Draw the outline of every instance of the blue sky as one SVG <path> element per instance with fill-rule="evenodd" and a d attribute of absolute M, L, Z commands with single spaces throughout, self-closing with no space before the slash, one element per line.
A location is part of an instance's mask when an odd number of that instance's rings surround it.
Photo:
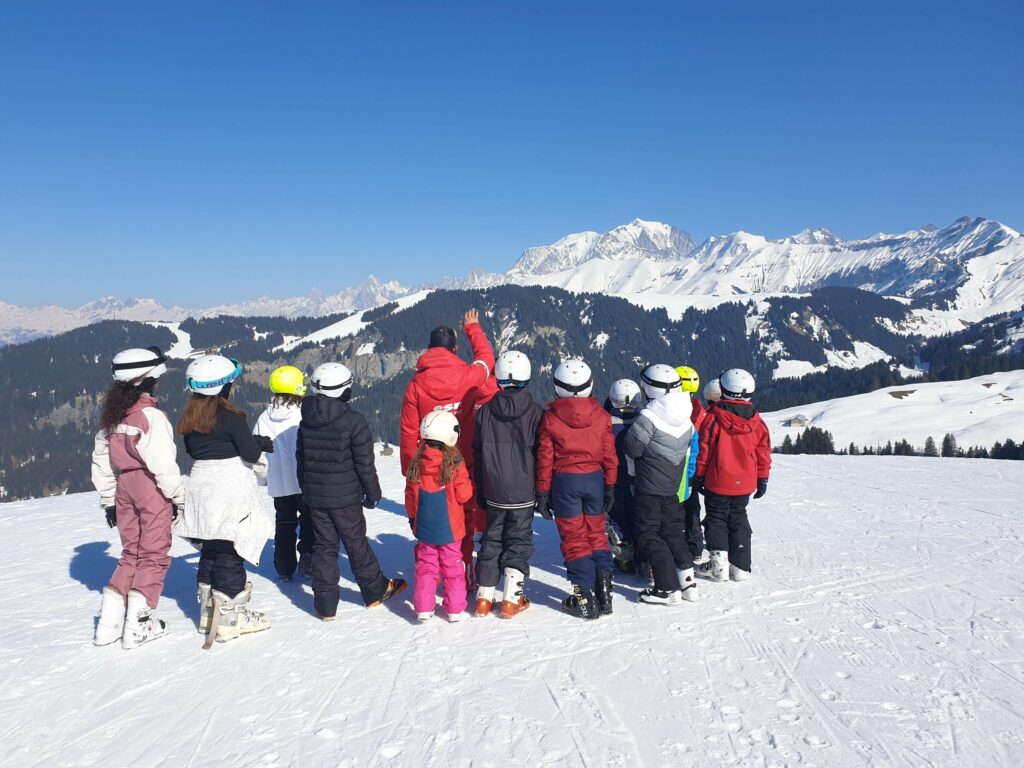
<path fill-rule="evenodd" d="M 1024 5 L 1018 2 L 465 2 L 461 3 L 205 2 L 46 2 L 0 3 L 0 301 L 75 305 L 103 295 L 146 296 L 186 306 L 341 289 L 372 274 L 409 283 L 464 273 L 474 266 L 504 271 L 524 249 L 584 229 L 604 230 L 637 217 L 667 221 L 701 237 L 742 229 L 774 237 L 821 225 L 849 238 L 983 214 L 1024 229 Z"/>

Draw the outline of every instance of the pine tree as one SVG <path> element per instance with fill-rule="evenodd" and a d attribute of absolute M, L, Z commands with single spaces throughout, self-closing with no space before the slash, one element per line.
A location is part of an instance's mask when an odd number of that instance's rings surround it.
<path fill-rule="evenodd" d="M 942 441 L 941 454 L 942 457 L 953 457 L 958 455 L 958 449 L 955 437 L 952 433 L 946 433 Z"/>
<path fill-rule="evenodd" d="M 925 442 L 924 451 L 924 455 L 927 457 L 938 457 L 939 455 L 934 439 L 930 436 L 928 436 Z"/>
<path fill-rule="evenodd" d="M 781 449 L 781 454 L 794 454 L 794 447 L 793 442 L 789 434 L 786 434 L 783 441 Z"/>
<path fill-rule="evenodd" d="M 848 455 L 859 455 L 860 451 L 854 442 L 851 442 L 848 448 Z"/>

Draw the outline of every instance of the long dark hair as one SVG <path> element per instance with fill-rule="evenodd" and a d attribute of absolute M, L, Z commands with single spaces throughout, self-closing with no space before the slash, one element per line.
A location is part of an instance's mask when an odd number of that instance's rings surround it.
<path fill-rule="evenodd" d="M 177 432 L 181 435 L 186 435 L 194 432 L 207 434 L 213 431 L 216 426 L 218 413 L 222 409 L 246 418 L 246 413 L 232 405 L 224 395 L 210 396 L 194 393 L 187 402 L 177 424 Z"/>
<path fill-rule="evenodd" d="M 416 484 L 420 483 L 422 478 L 422 460 L 426 447 L 434 447 L 442 452 L 442 463 L 440 468 L 439 479 L 441 484 L 450 483 L 455 474 L 456 466 L 463 461 L 458 448 L 433 441 L 426 441 L 419 445 L 406 473 L 406 477 L 411 483 Z"/>
<path fill-rule="evenodd" d="M 129 409 L 137 403 L 144 392 L 131 382 L 114 381 L 107 390 L 102 403 L 100 415 L 100 428 L 105 431 L 109 431 L 122 422 Z"/>

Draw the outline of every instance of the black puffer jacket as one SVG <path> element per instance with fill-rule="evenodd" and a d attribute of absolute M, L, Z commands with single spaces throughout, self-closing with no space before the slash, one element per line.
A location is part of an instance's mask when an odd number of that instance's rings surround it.
<path fill-rule="evenodd" d="M 478 492 L 491 506 L 507 509 L 519 509 L 532 507 L 534 503 L 535 467 L 539 428 L 543 410 L 531 397 L 527 389 L 509 389 L 500 391 L 477 412 L 473 442 L 475 478 Z"/>
<path fill-rule="evenodd" d="M 302 418 L 298 432 L 296 450 L 298 480 L 306 506 L 333 509 L 358 505 L 365 497 L 375 504 L 382 496 L 375 467 L 373 437 L 365 417 L 350 408 L 347 402 L 321 395 L 304 398 L 301 408 Z"/>

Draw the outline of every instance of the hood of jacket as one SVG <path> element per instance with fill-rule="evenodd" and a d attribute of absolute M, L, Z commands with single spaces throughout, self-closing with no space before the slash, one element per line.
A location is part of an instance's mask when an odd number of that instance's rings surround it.
<path fill-rule="evenodd" d="M 462 394 L 464 386 L 460 375 L 468 364 L 454 353 L 442 347 L 435 347 L 427 350 L 417 359 L 415 379 L 429 397 L 439 401 L 451 400 Z"/>
<path fill-rule="evenodd" d="M 348 403 L 337 398 L 331 398 L 324 395 L 316 395 L 304 398 L 301 407 L 302 422 L 306 425 L 315 428 L 323 427 L 338 419 L 349 410 Z"/>
<path fill-rule="evenodd" d="M 489 407 L 496 418 L 505 422 L 517 420 L 533 406 L 533 399 L 526 388 L 499 390 L 490 401 Z"/>
<path fill-rule="evenodd" d="M 690 398 L 681 392 L 676 391 L 669 393 L 663 397 L 649 402 L 645 408 L 649 413 L 672 427 L 680 427 L 691 424 L 692 406 Z"/>
<path fill-rule="evenodd" d="M 299 405 L 289 403 L 283 404 L 272 403 L 267 410 L 267 417 L 274 422 L 287 422 L 293 420 L 301 413 Z"/>
<path fill-rule="evenodd" d="M 148 407 L 158 407 L 158 401 L 153 395 L 147 392 L 143 392 L 135 403 L 125 411 L 125 416 L 142 410 Z"/>
<path fill-rule="evenodd" d="M 719 426 L 731 434 L 749 434 L 754 430 L 751 420 L 757 412 L 751 403 L 742 401 L 722 400 L 709 413 Z"/>
<path fill-rule="evenodd" d="M 597 400 L 592 397 L 584 398 L 560 398 L 549 403 L 549 409 L 557 418 L 568 426 L 575 429 L 584 429 L 591 426 L 604 412 Z"/>

